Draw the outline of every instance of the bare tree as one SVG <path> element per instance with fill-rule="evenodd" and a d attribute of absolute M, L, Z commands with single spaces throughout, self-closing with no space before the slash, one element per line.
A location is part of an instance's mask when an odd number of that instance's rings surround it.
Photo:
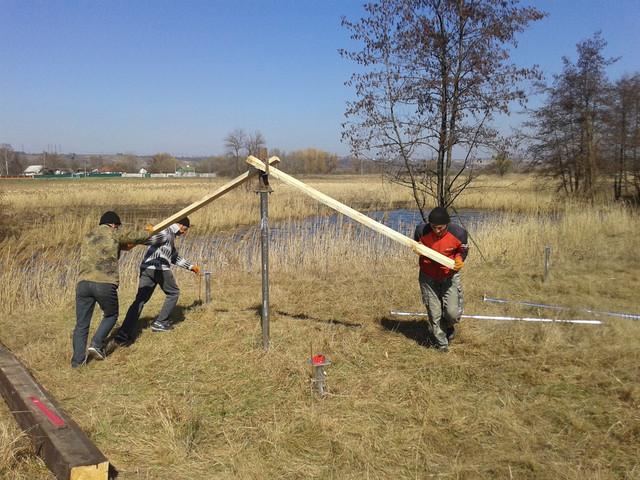
<path fill-rule="evenodd" d="M 611 160 L 604 170 L 610 172 L 613 178 L 614 198 L 619 199 L 632 196 L 636 202 L 640 202 L 640 73 L 636 73 L 632 76 L 625 76 L 616 82 L 611 90 L 611 94 L 607 102 L 607 107 L 605 113 L 605 121 L 607 129 L 605 149 L 610 154 L 605 157 Z"/>
<path fill-rule="evenodd" d="M 256 130 L 253 134 L 247 134 L 245 130 L 240 128 L 236 128 L 224 137 L 224 143 L 227 155 L 235 161 L 236 169 L 236 175 L 246 169 L 246 164 L 245 160 L 247 156 L 257 154 L 259 149 L 265 147 L 266 142 L 262 133 Z"/>
<path fill-rule="evenodd" d="M 224 137 L 224 143 L 227 155 L 235 161 L 236 170 L 236 174 L 240 173 L 245 164 L 245 158 L 242 158 L 242 154 L 246 147 L 248 137 L 245 131 L 240 128 L 236 128 Z"/>
<path fill-rule="evenodd" d="M 2 163 L 3 173 L 3 175 L 8 176 L 10 175 L 10 165 L 13 161 L 16 154 L 13 149 L 11 145 L 7 143 L 0 144 L 0 160 Z"/>
<path fill-rule="evenodd" d="M 254 133 L 249 135 L 245 145 L 247 156 L 252 155 L 256 155 L 260 148 L 264 148 L 266 145 L 266 141 L 262 133 L 256 130 Z"/>
<path fill-rule="evenodd" d="M 355 87 L 358 99 L 348 104 L 346 115 L 350 120 L 344 124 L 343 139 L 349 142 L 353 154 L 361 159 L 374 159 L 383 163 L 395 180 L 411 188 L 417 205 L 424 218 L 426 202 L 433 197 L 439 206 L 449 207 L 471 179 L 471 163 L 478 148 L 490 145 L 498 135 L 488 124 L 496 112 L 508 112 L 509 104 L 515 100 L 525 101 L 525 93 L 519 86 L 521 81 L 536 77 L 536 68 L 519 68 L 507 63 L 510 54 L 507 46 L 516 44 L 515 36 L 531 23 L 546 16 L 534 8 L 520 8 L 518 0 L 382 0 L 377 3 L 364 4 L 369 16 L 354 23 L 343 18 L 342 22 L 352 33 L 351 38 L 363 44 L 361 51 L 341 51 L 341 55 L 358 63 L 364 73 L 355 73 L 346 84 Z M 453 151 L 456 147 L 463 152 L 461 165 L 453 166 Z"/>
<path fill-rule="evenodd" d="M 105 164 L 104 160 L 101 155 L 91 155 L 89 158 L 88 162 L 88 166 L 90 170 L 91 171 L 96 170 L 100 170 Z"/>
<path fill-rule="evenodd" d="M 222 176 L 229 176 L 235 174 L 235 161 L 232 161 L 228 156 L 219 155 L 215 156 L 211 156 L 206 158 L 201 161 L 198 171 L 206 173 L 216 173 Z"/>
<path fill-rule="evenodd" d="M 531 150 L 532 154 L 544 164 L 548 174 L 560 180 L 561 187 L 568 193 L 578 193 L 588 198 L 593 198 L 599 168 L 605 161 L 605 157 L 610 153 L 601 150 L 606 129 L 605 114 L 611 84 L 605 75 L 605 68 L 615 62 L 616 58 L 605 59 L 601 53 L 606 43 L 600 36 L 600 32 L 596 32 L 592 38 L 577 43 L 578 59 L 575 65 L 568 57 L 563 57 L 563 73 L 554 76 L 553 84 L 546 88 L 547 98 L 543 106 L 530 112 L 532 120 L 526 124 L 534 129 L 534 139 Z"/>
<path fill-rule="evenodd" d="M 137 156 L 131 153 L 127 153 L 119 159 L 119 166 L 126 172 L 130 173 L 134 173 L 139 171 L 138 164 L 138 160 Z"/>
<path fill-rule="evenodd" d="M 165 152 L 166 153 L 159 153 L 155 154 L 152 158 L 150 167 L 150 171 L 154 173 L 174 173 L 179 166 L 178 160 L 170 154 Z"/>

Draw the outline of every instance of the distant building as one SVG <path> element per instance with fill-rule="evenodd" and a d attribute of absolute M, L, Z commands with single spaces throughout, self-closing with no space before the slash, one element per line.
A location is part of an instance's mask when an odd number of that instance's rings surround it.
<path fill-rule="evenodd" d="M 112 165 L 106 165 L 99 170 L 99 173 L 104 174 L 108 174 L 123 173 L 124 171 L 119 165 L 115 164 L 110 164 Z"/>
<path fill-rule="evenodd" d="M 176 176 L 196 176 L 196 172 L 195 167 L 185 166 L 187 167 L 182 167 L 178 168 L 175 172 Z"/>
<path fill-rule="evenodd" d="M 43 174 L 45 169 L 43 165 L 30 165 L 23 171 L 24 175 L 28 176 L 39 175 Z"/>

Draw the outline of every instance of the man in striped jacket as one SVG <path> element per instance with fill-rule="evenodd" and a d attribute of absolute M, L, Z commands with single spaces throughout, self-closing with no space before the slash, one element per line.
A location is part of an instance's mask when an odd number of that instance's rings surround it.
<path fill-rule="evenodd" d="M 171 271 L 171 265 L 176 265 L 185 269 L 193 271 L 196 275 L 200 275 L 200 269 L 180 256 L 174 244 L 176 237 L 185 234 L 190 226 L 189 218 L 185 217 L 152 237 L 144 244 L 148 246 L 142 262 L 138 292 L 134 301 L 129 308 L 115 339 L 120 344 L 128 343 L 145 304 L 151 297 L 158 284 L 166 296 L 160 312 L 157 318 L 152 325 L 152 332 L 166 332 L 175 329 L 169 323 L 169 317 L 178 300 L 180 291 Z"/>

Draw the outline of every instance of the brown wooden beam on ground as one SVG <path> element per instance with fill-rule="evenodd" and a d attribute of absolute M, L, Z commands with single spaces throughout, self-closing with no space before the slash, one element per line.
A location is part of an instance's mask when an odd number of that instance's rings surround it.
<path fill-rule="evenodd" d="M 168 218 L 153 226 L 153 232 L 154 234 L 165 229 L 177 221 L 187 216 L 234 189 L 260 174 L 262 170 L 252 169 L 227 183 L 211 194 L 204 197 L 200 200 L 191 204 Z M 268 160 L 269 164 L 274 165 L 280 161 L 279 158 L 274 156 Z"/>
<path fill-rule="evenodd" d="M 0 392 L 20 427 L 31 437 L 37 453 L 52 473 L 60 480 L 106 480 L 116 475 L 116 471 L 109 463 L 107 459 L 73 420 L 68 416 L 51 396 L 33 377 L 22 363 L 0 341 Z"/>
<path fill-rule="evenodd" d="M 313 198 L 321 202 L 343 214 L 402 244 L 418 250 L 423 255 L 451 269 L 455 266 L 453 260 L 398 232 L 376 221 L 319 191 L 308 186 L 276 168 L 270 168 L 269 175 L 290 185 L 301 190 Z M 246 161 L 253 166 L 263 171 L 266 171 L 266 166 L 262 161 L 250 155 Z"/>

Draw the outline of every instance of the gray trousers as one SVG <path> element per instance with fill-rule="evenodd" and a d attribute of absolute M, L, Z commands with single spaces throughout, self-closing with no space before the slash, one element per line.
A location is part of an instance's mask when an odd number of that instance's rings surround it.
<path fill-rule="evenodd" d="M 156 321 L 163 325 L 168 325 L 169 316 L 177 303 L 180 291 L 171 270 L 145 269 L 141 271 L 138 290 L 135 300 L 131 305 L 119 330 L 129 335 L 132 333 L 145 305 L 151 297 L 158 284 L 166 296 L 166 297 Z"/>
<path fill-rule="evenodd" d="M 103 312 L 103 318 L 91 340 L 91 345 L 103 350 L 108 335 L 116 323 L 119 311 L 118 294 L 118 286 L 114 284 L 88 281 L 79 281 L 76 287 L 76 325 L 73 332 L 73 355 L 70 364 L 75 367 L 84 363 L 86 355 L 86 349 L 91 320 L 97 302 Z"/>
<path fill-rule="evenodd" d="M 450 276 L 443 279 L 434 279 L 427 276 L 421 271 L 419 277 L 419 282 L 421 290 L 423 302 L 427 310 L 429 319 L 428 328 L 431 339 L 438 347 L 448 346 L 449 340 L 446 334 L 453 329 L 454 325 L 459 322 L 463 312 L 464 301 L 462 291 L 460 276 L 458 272 Z"/>

